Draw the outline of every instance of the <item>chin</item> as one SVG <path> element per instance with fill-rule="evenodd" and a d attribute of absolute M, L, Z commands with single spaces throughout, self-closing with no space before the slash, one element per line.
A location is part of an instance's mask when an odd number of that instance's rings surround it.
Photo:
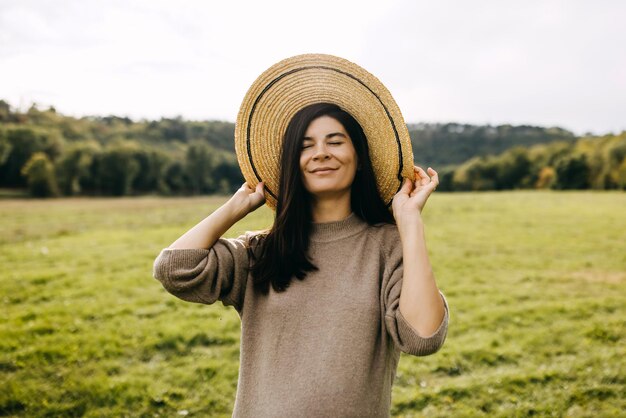
<path fill-rule="evenodd" d="M 311 188 L 307 188 L 307 190 L 310 194 L 314 196 L 317 195 L 331 194 L 336 195 L 343 193 L 349 193 L 351 189 L 334 188 L 315 187 Z"/>

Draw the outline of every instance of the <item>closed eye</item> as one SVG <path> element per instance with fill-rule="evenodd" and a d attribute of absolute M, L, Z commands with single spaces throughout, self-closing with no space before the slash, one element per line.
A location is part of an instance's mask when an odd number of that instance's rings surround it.
<path fill-rule="evenodd" d="M 329 142 L 329 144 L 334 145 L 340 145 L 344 143 L 340 141 L 341 142 Z M 302 149 L 308 148 L 312 146 L 313 145 L 302 145 Z"/>

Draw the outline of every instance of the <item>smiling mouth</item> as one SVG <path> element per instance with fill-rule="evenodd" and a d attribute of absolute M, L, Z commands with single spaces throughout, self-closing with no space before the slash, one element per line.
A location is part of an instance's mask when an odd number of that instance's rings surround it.
<path fill-rule="evenodd" d="M 335 169 L 324 169 L 322 170 L 318 170 L 311 173 L 314 174 L 324 174 L 329 173 L 337 170 Z"/>

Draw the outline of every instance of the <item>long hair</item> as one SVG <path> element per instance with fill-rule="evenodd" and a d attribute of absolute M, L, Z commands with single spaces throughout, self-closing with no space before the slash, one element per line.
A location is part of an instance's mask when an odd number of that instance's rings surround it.
<path fill-rule="evenodd" d="M 251 252 L 252 257 L 255 261 L 251 269 L 255 288 L 264 294 L 268 294 L 270 282 L 275 291 L 280 292 L 286 290 L 294 276 L 301 280 L 305 278 L 308 271 L 319 270 L 308 258 L 309 238 L 312 222 L 311 196 L 304 186 L 300 165 L 300 156 L 303 138 L 311 122 L 321 116 L 329 116 L 341 123 L 351 139 L 357 155 L 360 166 L 351 185 L 351 210 L 364 221 L 371 225 L 383 223 L 395 224 L 395 219 L 378 193 L 375 176 L 369 157 L 369 150 L 367 140 L 362 128 L 352 116 L 337 105 L 329 103 L 316 103 L 303 108 L 296 113 L 287 126 L 283 140 L 280 161 L 279 190 L 274 223 L 270 229 L 259 236 L 261 248 L 258 258 Z"/>

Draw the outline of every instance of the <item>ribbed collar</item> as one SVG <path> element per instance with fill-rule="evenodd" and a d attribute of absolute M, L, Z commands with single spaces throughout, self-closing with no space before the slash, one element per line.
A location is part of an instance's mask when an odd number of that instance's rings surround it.
<path fill-rule="evenodd" d="M 329 242 L 334 241 L 351 236 L 360 232 L 367 228 L 368 224 L 353 212 L 346 218 L 342 220 L 318 223 L 312 222 L 311 225 L 311 229 L 310 240 L 317 242 Z"/>

